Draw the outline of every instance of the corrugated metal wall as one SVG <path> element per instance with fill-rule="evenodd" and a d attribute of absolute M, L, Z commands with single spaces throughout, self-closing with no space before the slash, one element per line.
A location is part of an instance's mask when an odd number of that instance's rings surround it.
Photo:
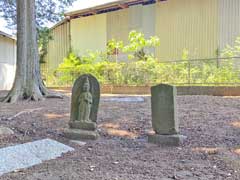
<path fill-rule="evenodd" d="M 125 10 L 121 10 L 107 13 L 107 41 L 111 40 L 112 39 L 121 40 L 125 43 L 127 43 L 129 30 L 129 25 L 128 21 L 129 17 L 129 10 L 127 9 L 123 9 Z"/>
<path fill-rule="evenodd" d="M 62 24 L 52 29 L 52 34 L 53 40 L 50 40 L 48 46 L 48 53 L 45 58 L 46 63 L 41 65 L 41 67 L 43 71 L 46 69 L 50 72 L 54 70 L 58 67 L 59 64 L 63 62 L 64 57 L 66 57 L 70 49 L 70 30 L 69 21 L 68 23 L 67 21 Z"/>
<path fill-rule="evenodd" d="M 0 35 L 0 83 L 0 90 L 9 90 L 12 86 L 15 77 L 16 61 L 16 40 L 6 37 Z"/>
<path fill-rule="evenodd" d="M 156 34 L 155 32 L 156 26 L 155 21 L 156 23 L 156 4 L 151 4 L 153 5 L 142 6 L 143 11 L 142 12 L 142 28 L 143 32 L 148 39 L 150 36 L 154 36 Z"/>
<path fill-rule="evenodd" d="M 155 35 L 155 5 L 141 6 L 143 5 L 139 5 L 135 6 L 132 6 L 127 9 L 119 10 L 120 11 L 111 12 L 107 14 L 107 41 L 112 40 L 110 39 L 122 40 L 126 45 L 128 42 L 128 36 L 130 31 L 135 30 L 139 31 L 144 33 L 146 37 L 149 37 Z M 119 60 L 122 60 L 127 59 L 127 56 L 123 54 L 119 54 L 118 56 Z M 150 52 L 154 52 L 154 49 L 149 49 Z"/>
<path fill-rule="evenodd" d="M 98 50 L 100 51 L 105 49 L 107 42 L 107 27 L 106 18 L 107 20 L 106 14 L 101 14 L 99 15 L 89 16 L 71 20 L 71 35 L 72 39 L 71 42 L 72 48 L 75 53 L 80 55 L 84 54 L 88 50 L 94 50 L 92 51 Z"/>
<path fill-rule="evenodd" d="M 143 5 L 132 6 L 127 9 L 125 9 L 113 12 L 109 12 L 107 15 L 107 40 L 115 39 L 119 40 L 123 40 L 124 44 L 128 42 L 128 35 L 130 31 L 135 30 L 143 32 L 146 36 L 147 37 L 149 37 L 155 35 L 155 5 L 153 4 L 154 5 L 142 6 Z"/>
<path fill-rule="evenodd" d="M 184 49 L 188 49 L 191 58 L 208 58 L 216 56 L 216 50 L 218 46 L 218 0 L 170 0 L 166 1 L 160 2 L 156 4 L 156 35 L 160 37 L 161 45 L 156 52 L 158 58 L 162 60 L 170 60 L 181 59 L 182 53 Z"/>
<path fill-rule="evenodd" d="M 219 21 L 220 19 L 219 28 L 219 48 L 223 49 L 227 44 L 231 45 L 232 47 L 234 44 L 234 42 L 237 37 L 240 36 L 240 1 L 238 0 L 219 0 Z"/>
<path fill-rule="evenodd" d="M 155 35 L 160 37 L 161 45 L 154 51 L 158 59 L 163 60 L 172 60 L 181 59 L 184 48 L 189 51 L 189 58 L 193 59 L 208 58 L 216 57 L 216 50 L 225 47 L 226 43 L 232 45 L 235 39 L 240 33 L 240 0 L 168 0 L 145 6 L 139 5 L 116 11 L 97 15 L 79 18 L 71 20 L 71 45 L 74 52 L 80 55 L 86 52 L 86 50 L 104 50 L 108 41 L 113 38 L 118 40 L 122 40 L 127 43 L 129 31 L 135 29 L 143 32 L 148 37 Z M 70 44 L 68 23 L 65 23 L 53 29 L 54 40 L 49 43 L 49 53 L 47 57 L 49 63 L 48 67 L 55 69 L 65 56 L 70 48 Z"/>

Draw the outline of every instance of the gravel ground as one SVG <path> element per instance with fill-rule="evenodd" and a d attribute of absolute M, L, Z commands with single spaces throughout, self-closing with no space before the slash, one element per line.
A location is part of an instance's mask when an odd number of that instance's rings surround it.
<path fill-rule="evenodd" d="M 179 147 L 161 147 L 147 143 L 147 133 L 152 131 L 151 126 L 150 97 L 144 96 L 145 102 L 115 102 L 101 101 L 98 121 L 98 125 L 101 138 L 96 141 L 90 141 L 84 146 L 73 143 L 64 138 L 62 130 L 68 126 L 70 106 L 70 99 L 67 95 L 63 100 L 55 99 L 49 99 L 39 102 L 21 102 L 17 104 L 6 104 L 0 103 L 0 126 L 10 127 L 16 134 L 6 137 L 0 137 L 0 147 L 4 147 L 21 143 L 47 138 L 51 138 L 75 148 L 75 152 L 69 153 L 60 158 L 46 162 L 28 169 L 24 169 L 16 172 L 6 174 L 0 177 L 0 180 L 80 180 L 169 180 L 173 179 L 186 180 L 221 180 L 223 179 L 240 180 L 240 97 L 189 96 L 177 96 L 178 110 L 178 117 L 180 121 L 180 128 L 181 134 L 185 135 L 189 138 Z M 107 99 L 109 96 L 102 96 L 102 99 Z M 4 95 L 3 91 L 0 96 Z"/>

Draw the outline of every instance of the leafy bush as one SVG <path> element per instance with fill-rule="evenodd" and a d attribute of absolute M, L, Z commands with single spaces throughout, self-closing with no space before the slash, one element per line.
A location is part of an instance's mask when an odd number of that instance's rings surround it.
<path fill-rule="evenodd" d="M 94 75 L 102 84 L 123 85 L 147 85 L 160 83 L 177 84 L 195 84 L 224 83 L 240 83 L 240 70 L 236 68 L 235 64 L 233 63 L 233 59 L 221 59 L 220 64 L 217 59 L 215 60 L 191 61 L 188 57 L 189 52 L 185 49 L 182 56 L 183 61 L 169 62 L 160 62 L 156 60 L 153 55 L 147 52 L 146 49 L 150 47 L 155 47 L 159 45 L 159 40 L 157 37 L 153 37 L 146 39 L 143 34 L 132 30 L 129 35 L 129 43 L 125 47 L 122 41 L 111 40 L 107 45 L 106 52 L 95 52 L 89 51 L 84 55 L 80 57 L 77 56 L 73 53 L 69 53 L 68 57 L 65 58 L 63 63 L 59 65 L 58 69 L 49 77 L 51 83 L 60 86 L 71 86 L 74 80 L 81 75 L 88 73 Z M 126 52 L 129 58 L 127 61 L 116 61 L 114 62 L 109 59 L 109 55 L 117 52 Z M 238 39 L 235 46 L 232 49 L 229 45 L 222 53 L 229 56 L 236 55 L 240 49 L 240 39 Z"/>

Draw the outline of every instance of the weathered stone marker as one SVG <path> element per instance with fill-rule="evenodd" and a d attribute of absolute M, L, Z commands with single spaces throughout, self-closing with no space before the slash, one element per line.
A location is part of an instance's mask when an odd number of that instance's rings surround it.
<path fill-rule="evenodd" d="M 177 118 L 176 103 L 176 98 L 177 92 L 176 87 L 170 85 L 160 84 L 161 85 L 153 86 L 151 89 L 151 101 L 152 119 L 152 123 L 153 129 L 155 132 L 155 134 L 150 134 L 148 137 L 148 141 L 152 143 L 163 145 L 172 146 L 176 146 L 180 144 L 185 138 L 184 136 L 178 134 L 179 132 L 179 123 Z"/>
<path fill-rule="evenodd" d="M 96 130 L 97 128 L 96 121 L 97 123 L 97 115 L 100 97 L 100 86 L 97 80 L 94 76 L 86 74 L 81 76 L 75 81 L 72 91 L 71 108 L 70 122 L 69 123 L 70 129 L 66 129 L 64 132 L 66 137 L 73 140 L 93 140 L 97 139 L 99 135 L 98 134 Z"/>

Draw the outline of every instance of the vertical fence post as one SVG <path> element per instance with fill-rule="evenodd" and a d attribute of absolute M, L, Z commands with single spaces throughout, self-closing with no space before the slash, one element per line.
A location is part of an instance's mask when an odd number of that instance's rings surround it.
<path fill-rule="evenodd" d="M 189 86 L 191 82 L 191 67 L 190 60 L 188 60 L 188 82 Z"/>
<path fill-rule="evenodd" d="M 45 80 L 47 88 L 49 85 L 49 83 L 48 78 L 49 80 L 48 76 L 49 72 L 48 74 L 48 68 L 46 68 L 45 71 L 45 79 L 47 80 Z"/>

